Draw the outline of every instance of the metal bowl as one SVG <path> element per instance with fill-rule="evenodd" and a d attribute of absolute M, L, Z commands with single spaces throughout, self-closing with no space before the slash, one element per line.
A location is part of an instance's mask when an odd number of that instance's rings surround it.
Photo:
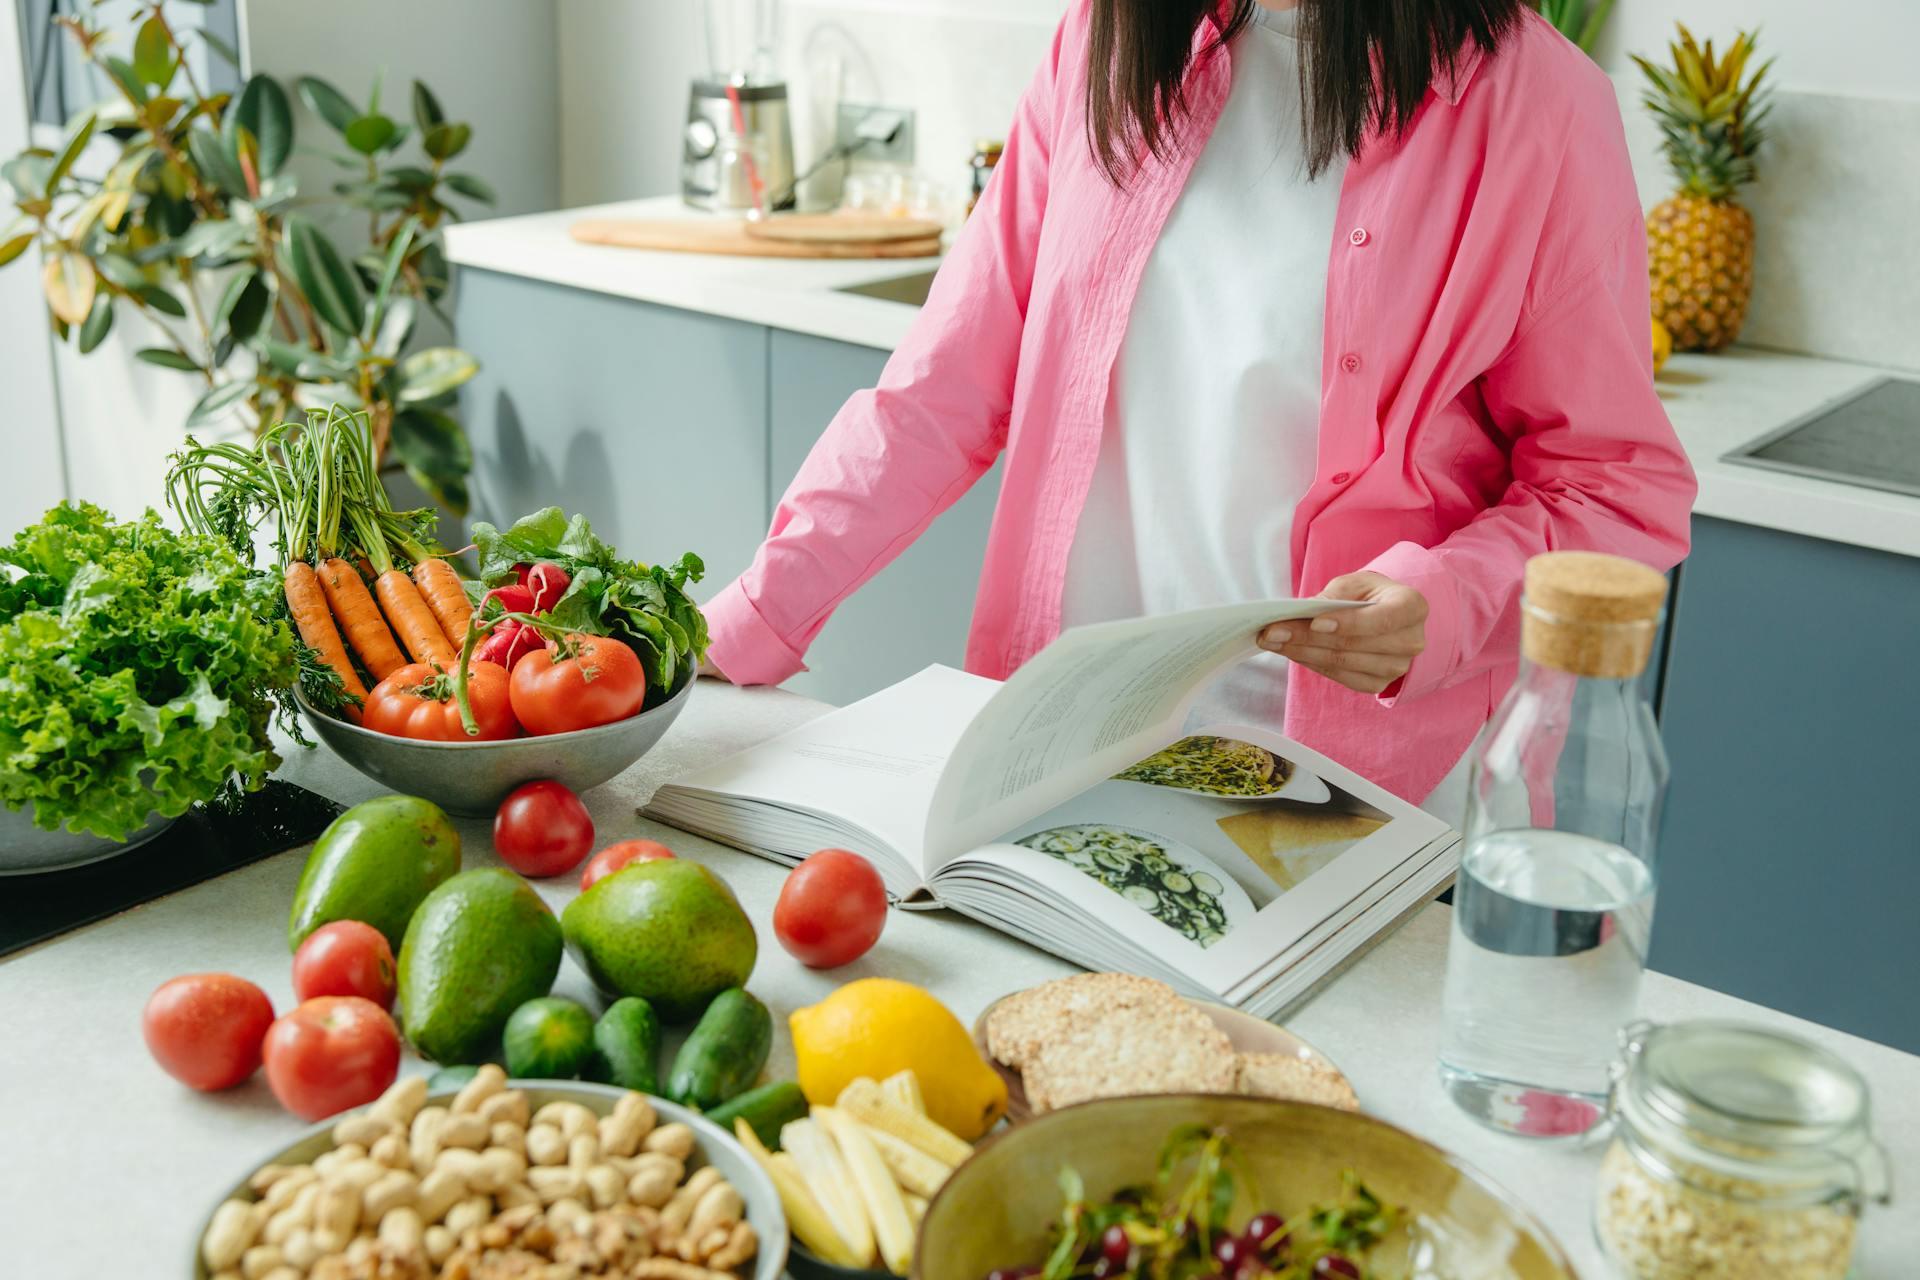
<path fill-rule="evenodd" d="M 64 826 L 52 832 L 36 826 L 29 811 L 0 808 L 0 876 L 23 875 L 64 870 L 90 864 L 136 848 L 161 835 L 179 819 L 152 815 L 147 823 L 121 840 L 111 840 L 85 833 L 74 833 Z"/>
<path fill-rule="evenodd" d="M 659 1097 L 648 1097 L 662 1122 L 680 1122 L 694 1129 L 698 1144 L 688 1171 L 710 1163 L 740 1193 L 745 1205 L 745 1216 L 759 1239 L 750 1280 L 781 1280 L 788 1260 L 789 1232 L 778 1194 L 764 1171 L 732 1136 L 699 1114 Z M 187 1274 L 197 1280 L 209 1280 L 199 1246 L 215 1210 L 229 1198 L 254 1198 L 247 1185 L 253 1173 L 266 1164 L 306 1164 L 333 1147 L 331 1132 L 342 1116 L 334 1116 L 306 1129 L 296 1141 L 255 1163 L 214 1201 L 195 1236 Z M 627 1091 L 609 1085 L 557 1080 L 513 1080 L 509 1087 L 524 1091 L 533 1110 L 553 1101 L 577 1101 L 603 1117 Z M 429 1096 L 429 1104 L 447 1105 L 458 1091 L 446 1090 Z"/>
<path fill-rule="evenodd" d="M 1063 1166 L 1078 1170 L 1091 1197 L 1106 1197 L 1120 1187 L 1152 1181 L 1162 1141 L 1180 1125 L 1203 1124 L 1229 1132 L 1247 1175 L 1258 1191 L 1235 1206 L 1235 1225 L 1257 1210 L 1273 1210 L 1295 1220 L 1312 1204 L 1334 1200 L 1349 1169 L 1386 1203 L 1402 1208 L 1406 1230 L 1398 1230 L 1374 1252 L 1381 1273 L 1459 1276 L 1483 1280 L 1577 1280 L 1572 1265 L 1542 1225 L 1506 1193 L 1450 1154 L 1394 1126 L 1368 1116 L 1295 1102 L 1213 1095 L 1169 1095 L 1103 1100 L 1048 1113 L 987 1141 L 948 1181 L 929 1207 L 918 1241 L 913 1280 L 977 1280 L 995 1269 L 1036 1265 L 1046 1254 L 1062 1203 L 1058 1179 Z M 1418 1249 L 1420 1266 L 1406 1265 Z"/>
<path fill-rule="evenodd" d="M 514 787 L 535 779 L 553 779 L 579 794 L 618 775 L 649 751 L 683 710 L 697 681 L 691 677 L 665 701 L 626 719 L 585 730 L 499 741 L 442 743 L 410 740 L 378 733 L 323 714 L 297 694 L 308 722 L 323 742 L 357 770 L 399 792 L 428 799 L 449 812 L 465 816 L 490 816 Z"/>

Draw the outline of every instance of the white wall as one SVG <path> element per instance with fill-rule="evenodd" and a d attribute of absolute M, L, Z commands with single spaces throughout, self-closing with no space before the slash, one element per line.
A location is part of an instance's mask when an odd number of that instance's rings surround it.
<path fill-rule="evenodd" d="M 696 0 L 559 0 L 555 6 L 558 45 L 561 203 L 575 206 L 677 191 L 681 128 L 685 117 L 688 83 L 705 62 L 703 29 Z"/>
<path fill-rule="evenodd" d="M 1759 28 L 1763 51 L 1781 55 L 1770 77 L 1794 91 L 1920 101 L 1920 70 L 1913 53 L 1920 45 L 1920 5 L 1910 0 L 1618 0 L 1596 55 L 1612 71 L 1632 70 L 1626 51 L 1663 57 L 1675 20 L 1684 21 L 1700 40 L 1713 36 L 1720 47 L 1737 31 Z"/>

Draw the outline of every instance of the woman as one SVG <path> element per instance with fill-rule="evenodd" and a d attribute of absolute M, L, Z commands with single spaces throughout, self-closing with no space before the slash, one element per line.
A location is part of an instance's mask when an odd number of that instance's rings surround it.
<path fill-rule="evenodd" d="M 1517 653 L 1517 601 L 1525 559 L 1553 547 L 1608 551 L 1667 568 L 1684 556 L 1694 479 L 1651 385 L 1644 236 L 1613 89 L 1598 67 L 1515 0 L 1077 0 L 1020 106 L 996 175 L 877 388 L 855 395 L 825 432 L 785 495 L 753 566 L 708 606 L 715 667 L 740 684 L 785 680 L 837 603 L 888 562 L 1004 453 L 1004 480 L 978 588 L 967 667 L 1003 678 L 1070 624 L 1133 613 L 1317 593 L 1367 603 L 1308 625 L 1277 620 L 1259 639 L 1279 660 L 1236 673 L 1216 709 L 1283 723 L 1286 732 L 1417 802 L 1449 778 L 1458 805 L 1464 752 L 1511 680 Z"/>

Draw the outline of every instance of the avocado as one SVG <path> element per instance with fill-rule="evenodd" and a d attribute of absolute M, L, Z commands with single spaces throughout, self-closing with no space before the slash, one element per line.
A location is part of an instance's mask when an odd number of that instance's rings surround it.
<path fill-rule="evenodd" d="M 576 1002 L 562 997 L 544 996 L 527 1001 L 512 1012 L 503 1031 L 505 1070 L 514 1079 L 571 1079 L 578 1075 L 592 1045 L 594 1026 L 592 1015 Z"/>
<path fill-rule="evenodd" d="M 581 1078 L 651 1094 L 658 1091 L 657 1068 L 660 1040 L 660 1025 L 657 1015 L 645 999 L 630 996 L 614 1001 L 595 1024 L 592 1036 L 592 1048 L 581 1070 Z"/>
<path fill-rule="evenodd" d="M 564 908 L 562 924 L 568 950 L 598 988 L 612 996 L 642 996 L 669 1022 L 684 1022 L 698 1015 L 718 992 L 745 984 L 758 955 L 754 930 L 732 892 L 720 878 L 696 861 L 676 859 L 634 863 L 599 881 Z"/>
<path fill-rule="evenodd" d="M 421 1055 L 436 1062 L 471 1062 L 490 1049 L 514 1010 L 530 999 L 547 994 L 558 972 L 562 951 L 561 930 L 552 912 L 524 880 L 504 868 L 486 868 L 460 872 L 427 895 L 408 925 L 398 958 L 398 994 L 404 1034 Z"/>
<path fill-rule="evenodd" d="M 742 988 L 732 988 L 721 993 L 712 1000 L 676 1056 L 667 1082 L 667 1096 L 674 1101 L 701 1109 L 711 1109 L 747 1090 L 757 1079 L 769 1056 L 773 1035 L 772 1017 L 764 1004 Z"/>
<path fill-rule="evenodd" d="M 288 934 L 290 950 L 296 950 L 309 934 L 324 924 L 343 919 L 360 920 L 380 931 L 397 951 L 402 944 L 410 918 L 426 895 L 460 870 L 461 838 L 444 812 L 429 801 L 405 795 L 386 795 L 349 808 L 328 826 L 311 850 L 294 896 Z"/>

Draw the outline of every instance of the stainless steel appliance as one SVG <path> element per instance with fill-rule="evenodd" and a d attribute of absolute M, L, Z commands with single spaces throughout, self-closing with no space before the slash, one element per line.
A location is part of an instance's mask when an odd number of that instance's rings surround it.
<path fill-rule="evenodd" d="M 787 85 L 776 73 L 773 50 L 776 42 L 777 0 L 703 0 L 709 71 L 692 82 L 683 140 L 682 191 L 687 202 L 700 208 L 732 210 L 785 208 L 792 204 L 795 174 L 794 153 Z"/>

